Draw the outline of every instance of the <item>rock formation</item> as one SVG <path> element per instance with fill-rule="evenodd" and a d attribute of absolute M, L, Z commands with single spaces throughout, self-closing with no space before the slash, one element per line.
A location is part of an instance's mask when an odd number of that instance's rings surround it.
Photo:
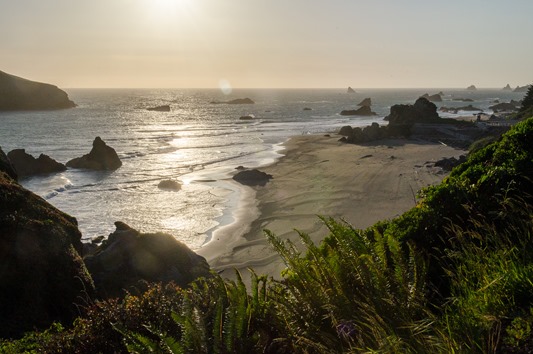
<path fill-rule="evenodd" d="M 15 171 L 14 167 L 9 159 L 0 147 L 0 171 L 4 172 L 15 181 L 18 180 L 18 176 L 16 171 Z"/>
<path fill-rule="evenodd" d="M 263 172 L 256 169 L 250 170 L 243 170 L 239 172 L 235 175 L 233 177 L 234 180 L 242 184 L 250 186 L 265 186 L 268 181 L 273 178 L 272 175 Z"/>
<path fill-rule="evenodd" d="M 425 98 L 422 97 L 417 99 L 414 105 L 397 104 L 392 106 L 390 110 L 390 114 L 384 118 L 384 119 L 389 121 L 389 125 L 398 125 L 411 124 L 421 122 L 434 122 L 440 119 L 438 114 L 436 105 Z"/>
<path fill-rule="evenodd" d="M 175 191 L 177 191 L 181 189 L 181 187 L 180 183 L 174 180 L 163 180 L 158 184 L 158 188 L 163 189 Z"/>
<path fill-rule="evenodd" d="M 467 87 L 466 90 L 473 90 L 471 91 L 477 90 L 476 86 L 475 85 L 471 85 Z"/>
<path fill-rule="evenodd" d="M 252 115 L 247 115 L 239 117 L 240 120 L 253 120 L 255 117 Z"/>
<path fill-rule="evenodd" d="M 99 297 L 103 298 L 118 297 L 123 297 L 127 292 L 137 294 L 143 291 L 146 287 L 146 282 L 160 282 L 167 283 L 171 281 L 182 287 L 186 286 L 192 281 L 200 277 L 210 277 L 209 265 L 204 258 L 198 255 L 182 243 L 176 240 L 174 236 L 164 233 L 142 233 L 121 222 L 115 222 L 116 229 L 101 245 L 97 247 L 93 254 L 87 255 L 84 260 L 93 278 Z"/>
<path fill-rule="evenodd" d="M 493 110 L 493 112 L 516 111 L 518 109 L 520 105 L 518 104 L 517 106 L 516 102 L 511 101 L 510 103 L 502 102 L 489 107 L 489 109 Z"/>
<path fill-rule="evenodd" d="M 49 110 L 69 108 L 77 106 L 68 97 L 67 93 L 53 85 L 42 83 L 32 81 L 8 74 L 4 72 L 0 71 L 0 111 L 5 110 Z"/>
<path fill-rule="evenodd" d="M 471 102 L 475 101 L 474 100 L 469 98 L 454 98 L 453 101 Z"/>
<path fill-rule="evenodd" d="M 508 83 L 502 90 L 508 91 L 512 91 L 512 89 Z"/>
<path fill-rule="evenodd" d="M 466 105 L 468 106 L 456 107 L 441 107 L 439 110 L 442 112 L 452 113 L 456 114 L 460 111 L 477 111 L 482 112 L 483 110 L 479 108 L 477 108 L 471 105 Z"/>
<path fill-rule="evenodd" d="M 149 111 L 155 111 L 166 112 L 170 112 L 170 110 L 171 110 L 169 105 L 160 105 L 162 106 L 150 107 L 146 109 Z"/>
<path fill-rule="evenodd" d="M 0 268 L 0 338 L 17 337 L 30 330 L 47 328 L 52 322 L 57 321 L 67 324 L 80 314 L 76 304 L 82 304 L 88 297 L 92 297 L 94 290 L 93 283 L 80 256 L 82 248 L 81 234 L 77 227 L 76 219 L 60 211 L 41 198 L 24 188 L 8 175 L 9 171 L 3 170 L 0 174 L 0 257 L 2 264 Z M 0 160 L 4 161 L 5 155 Z"/>
<path fill-rule="evenodd" d="M 428 95 L 430 94 L 426 93 L 422 96 L 420 96 L 425 98 L 431 102 L 442 102 L 442 98 L 440 94 L 439 93 L 432 95 Z"/>
<path fill-rule="evenodd" d="M 347 116 L 357 115 L 362 116 L 371 116 L 376 115 L 376 113 L 371 111 L 371 108 L 368 106 L 363 106 L 356 110 L 344 110 L 340 112 L 340 115 Z"/>
<path fill-rule="evenodd" d="M 348 86 L 347 93 L 356 93 L 356 92 L 353 88 L 349 87 Z"/>
<path fill-rule="evenodd" d="M 89 154 L 71 160 L 66 163 L 66 167 L 100 170 L 114 170 L 120 167 L 122 164 L 115 150 L 107 145 L 100 137 L 96 137 L 93 143 L 93 147 Z"/>
<path fill-rule="evenodd" d="M 372 105 L 371 98 L 367 98 L 363 99 L 360 103 L 356 104 L 361 107 L 370 107 Z"/>
<path fill-rule="evenodd" d="M 213 104 L 254 104 L 255 102 L 249 98 L 239 98 L 241 99 L 236 99 L 228 101 L 213 101 L 209 103 Z"/>
<path fill-rule="evenodd" d="M 9 152 L 7 155 L 14 167 L 19 177 L 30 176 L 38 174 L 45 174 L 65 171 L 66 167 L 65 165 L 56 161 L 48 156 L 49 155 L 42 154 L 36 159 L 31 155 L 26 153 L 24 149 L 16 149 Z"/>
<path fill-rule="evenodd" d="M 527 86 L 518 86 L 512 91 L 515 92 L 527 92 L 530 85 L 525 85 Z"/>

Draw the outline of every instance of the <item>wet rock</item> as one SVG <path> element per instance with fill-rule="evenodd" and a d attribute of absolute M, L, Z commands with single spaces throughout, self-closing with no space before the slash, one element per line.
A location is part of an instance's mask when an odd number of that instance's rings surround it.
<path fill-rule="evenodd" d="M 89 154 L 71 160 L 66 163 L 67 167 L 97 170 L 114 170 L 120 167 L 122 164 L 115 150 L 107 145 L 100 137 L 96 137 L 93 143 L 93 147 Z"/>
<path fill-rule="evenodd" d="M 163 180 L 159 182 L 158 187 L 158 188 L 168 190 L 177 191 L 181 189 L 181 184 L 178 182 L 174 180 Z"/>
<path fill-rule="evenodd" d="M 256 169 L 250 170 L 243 170 L 239 172 L 235 175 L 233 177 L 234 180 L 244 185 L 253 186 L 265 186 L 268 181 L 273 178 L 272 175 L 263 172 Z"/>
<path fill-rule="evenodd" d="M 16 149 L 9 152 L 7 156 L 12 163 L 15 169 L 20 177 L 29 176 L 40 174 L 47 174 L 65 171 L 66 167 L 65 165 L 56 161 L 48 156 L 49 155 L 42 154 L 36 159 L 31 155 L 26 153 L 24 149 Z"/>

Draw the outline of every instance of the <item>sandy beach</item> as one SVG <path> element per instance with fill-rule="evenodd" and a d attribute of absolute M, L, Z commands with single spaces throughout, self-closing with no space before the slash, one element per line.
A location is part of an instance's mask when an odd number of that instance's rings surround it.
<path fill-rule="evenodd" d="M 305 135 L 291 138 L 285 145 L 284 156 L 277 163 L 260 169 L 274 176 L 264 187 L 249 187 L 242 200 L 242 208 L 235 217 L 237 221 L 214 233 L 212 241 L 197 251 L 205 257 L 213 268 L 227 277 L 233 277 L 233 269 L 238 269 L 246 277 L 246 268 L 253 268 L 257 274 L 267 274 L 277 279 L 284 266 L 278 256 L 273 252 L 265 238 L 263 230 L 267 229 L 284 239 L 298 240 L 295 229 L 308 234 L 317 244 L 328 234 L 318 215 L 343 219 L 357 228 L 365 228 L 380 220 L 391 219 L 415 206 L 416 193 L 422 188 L 439 182 L 448 174 L 432 164 L 444 157 L 458 157 L 466 152 L 446 145 L 415 140 L 395 139 L 382 140 L 360 145 L 340 143 L 338 135 Z"/>

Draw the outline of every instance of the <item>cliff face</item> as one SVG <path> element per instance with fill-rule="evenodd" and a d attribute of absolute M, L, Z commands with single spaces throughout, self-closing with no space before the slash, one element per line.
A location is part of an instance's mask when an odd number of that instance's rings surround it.
<path fill-rule="evenodd" d="M 42 83 L 32 81 L 8 74 L 4 72 L 0 71 L 0 110 L 49 110 L 69 108 L 77 106 L 68 97 L 67 93 L 53 85 Z"/>
<path fill-rule="evenodd" d="M 76 305 L 94 294 L 94 286 L 80 255 L 82 248 L 81 235 L 74 218 L 60 211 L 41 198 L 24 188 L 8 175 L 10 168 L 0 167 L 0 286 L 0 337 L 16 337 L 27 331 L 37 328 L 46 328 L 54 321 L 69 322 L 79 314 Z M 6 157 L 0 150 L 0 160 L 7 161 Z"/>

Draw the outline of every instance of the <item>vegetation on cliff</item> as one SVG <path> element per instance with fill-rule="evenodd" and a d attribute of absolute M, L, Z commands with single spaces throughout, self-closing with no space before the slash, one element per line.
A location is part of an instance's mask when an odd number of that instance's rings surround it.
<path fill-rule="evenodd" d="M 268 238 L 287 265 L 283 281 L 274 281 L 252 274 L 252 284 L 248 289 L 238 276 L 236 281 L 223 280 L 217 275 L 205 280 L 200 280 L 188 289 L 155 286 L 139 297 L 131 296 L 121 301 L 107 301 L 94 304 L 87 317 L 79 318 L 70 330 L 56 327 L 44 333 L 32 334 L 20 341 L 3 343 L 3 353 L 19 352 L 29 348 L 46 348 L 47 352 L 91 353 L 95 352 L 228 353 L 355 353 L 359 352 L 408 353 L 507 353 L 530 352 L 533 348 L 533 180 L 533 117 L 515 125 L 497 141 L 474 152 L 439 185 L 423 190 L 423 200 L 414 208 L 396 219 L 379 223 L 365 230 L 355 229 L 341 221 L 323 218 L 330 232 L 321 245 L 314 245 L 306 234 L 300 234 L 305 252 L 267 232 Z"/>

